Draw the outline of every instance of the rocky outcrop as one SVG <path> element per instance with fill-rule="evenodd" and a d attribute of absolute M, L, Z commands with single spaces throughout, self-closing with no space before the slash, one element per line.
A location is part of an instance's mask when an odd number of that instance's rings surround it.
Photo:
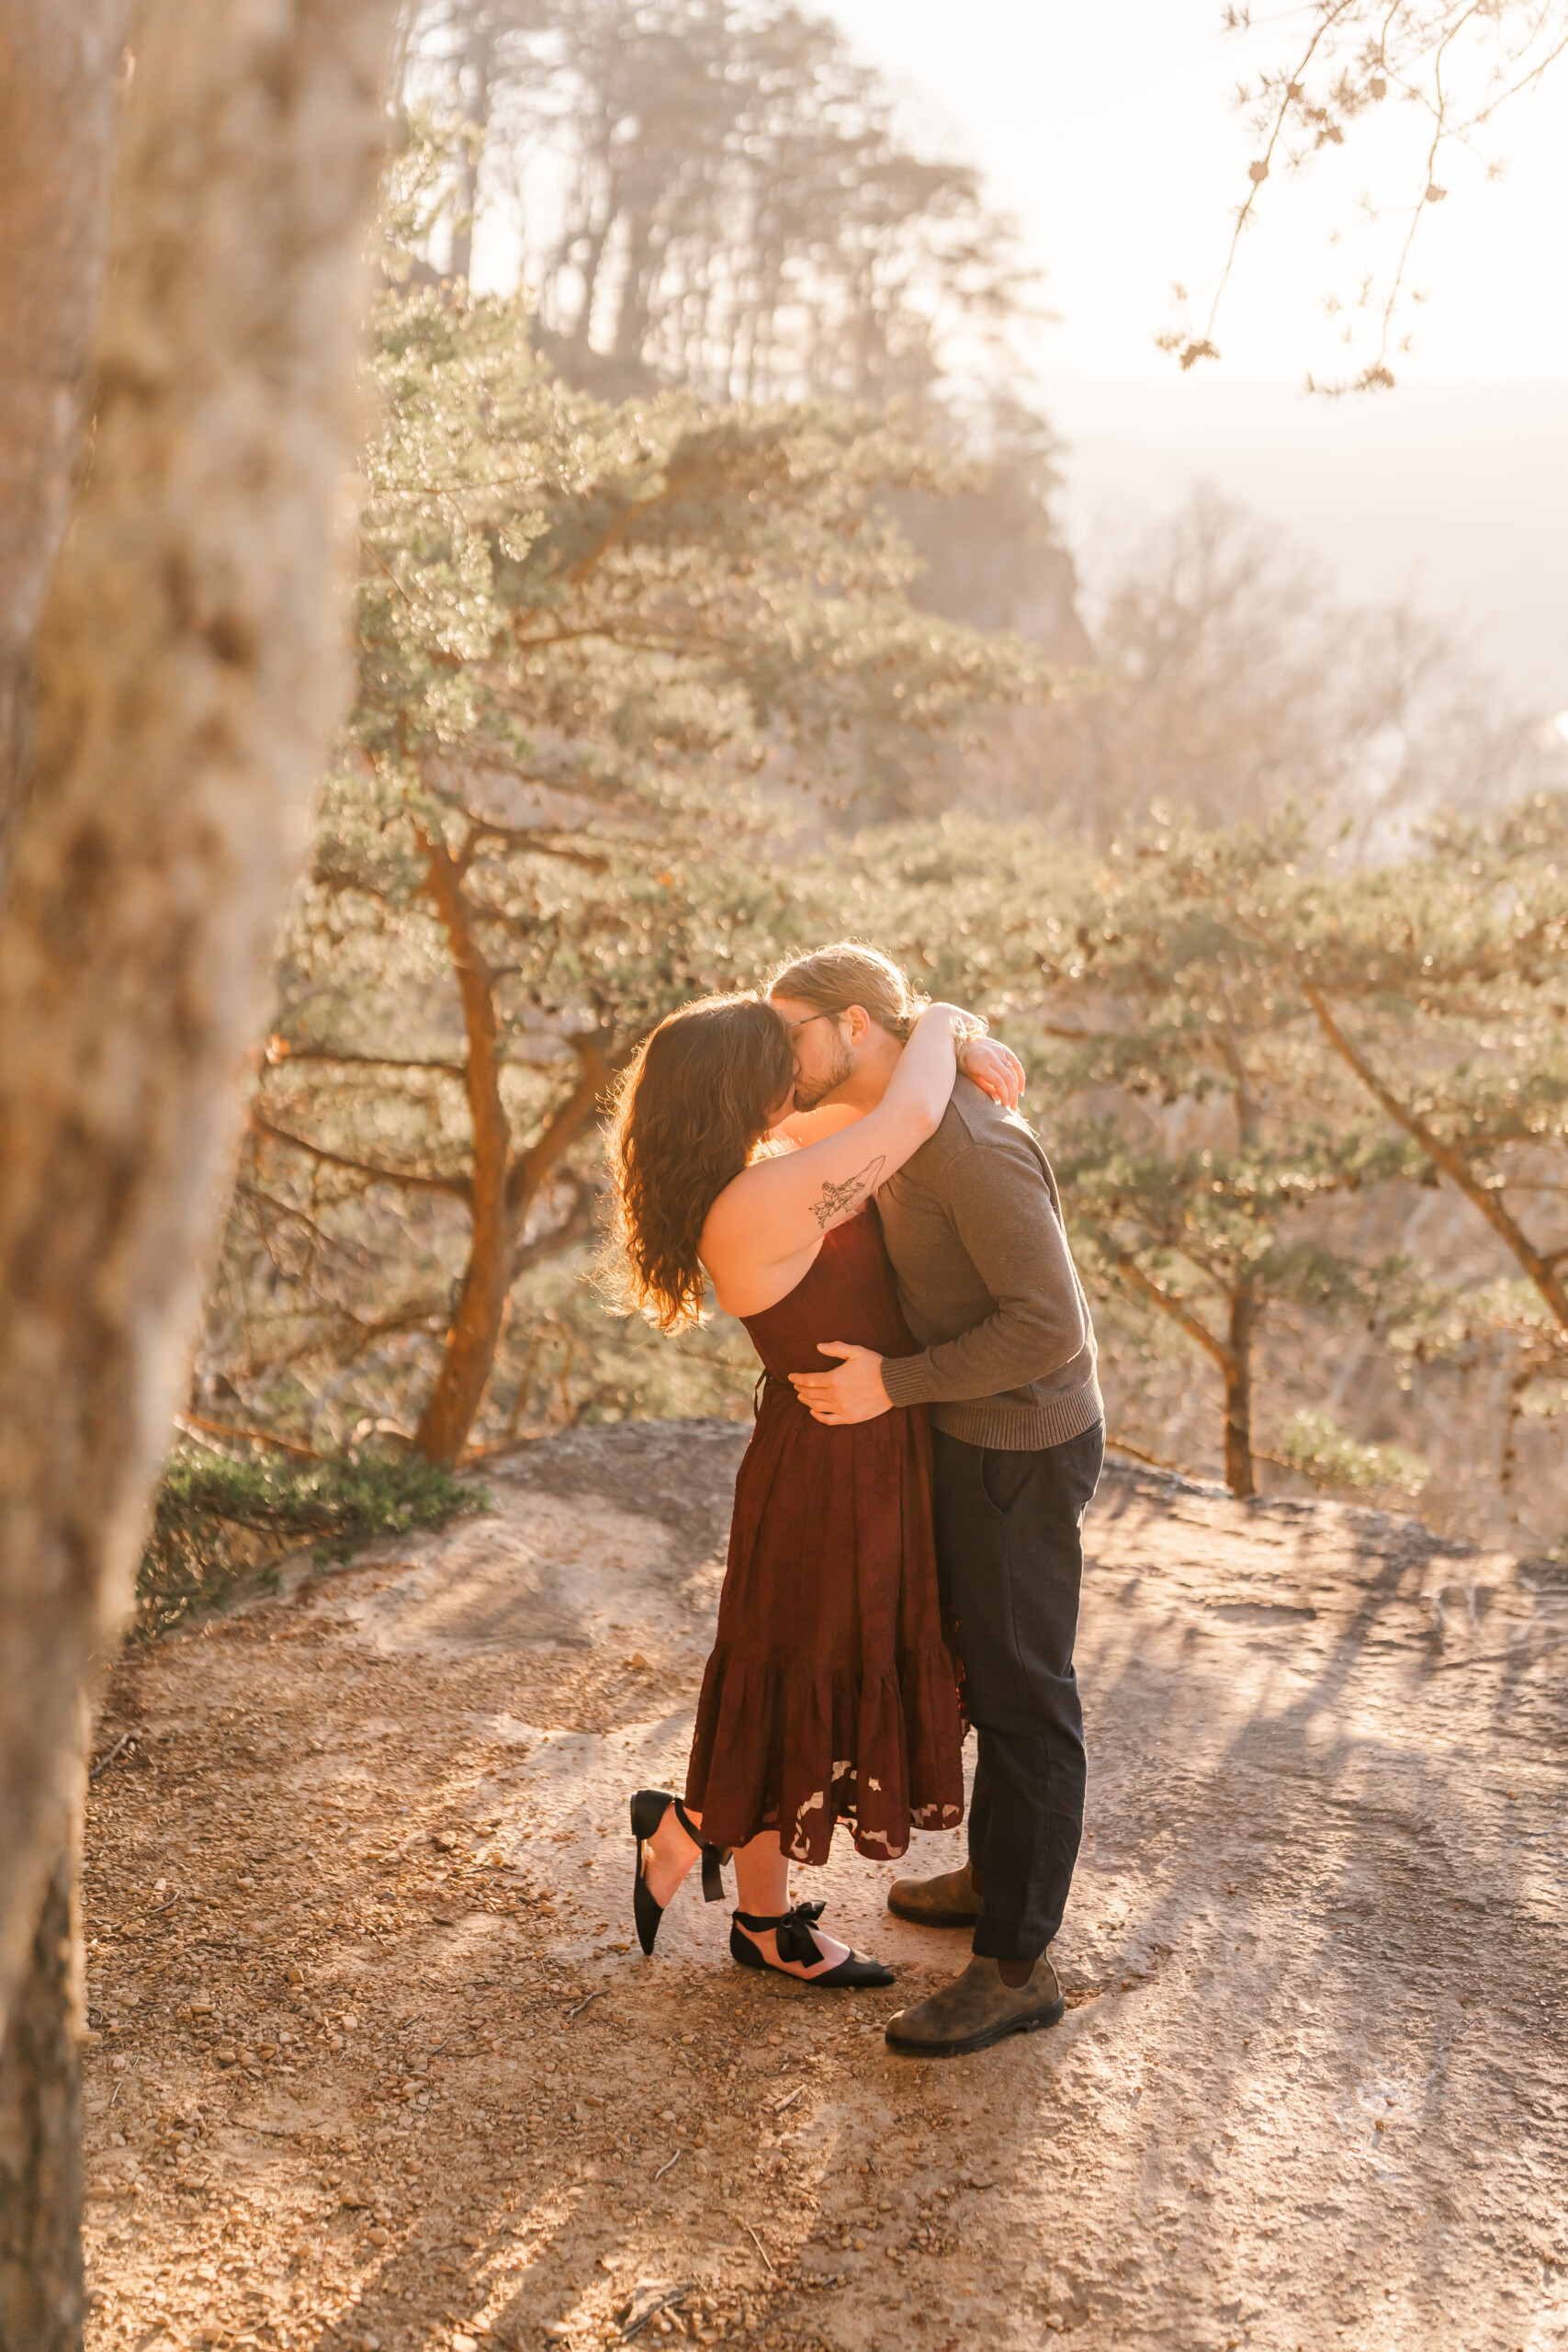
<path fill-rule="evenodd" d="M 1313 1501 L 1238 1504 L 1216 1488 L 1113 1464 L 1091 1509 L 1078 1661 L 1091 1759 L 1088 1829 L 1056 1959 L 1069 2007 L 1059 2029 L 948 2065 L 912 2064 L 885 2049 L 883 2018 L 962 1963 L 964 1937 L 907 1927 L 884 1910 L 889 1871 L 840 1843 L 823 1872 L 796 1874 L 839 1930 L 897 1967 L 895 1994 L 824 1996 L 732 1967 L 724 1911 L 682 1888 L 645 1962 L 630 1934 L 627 1792 L 679 1779 L 716 1600 L 730 1487 L 746 1430 L 701 1421 L 581 1429 L 485 1464 L 491 1514 L 370 1552 L 208 1634 L 147 1646 L 121 1666 L 100 1742 L 133 1725 L 136 1758 L 100 1779 L 89 1845 L 96 2041 L 88 2056 L 96 2351 L 151 2307 L 208 2341 L 434 2343 L 621 2341 L 665 2297 L 695 2337 L 855 2352 L 975 2342 L 1021 2352 L 1068 2332 L 1090 2352 L 1282 2352 L 1325 2343 L 1545 2349 L 1568 2335 L 1568 2286 L 1552 2257 L 1568 2145 L 1568 2041 L 1556 1993 L 1568 1873 L 1560 1787 L 1568 1735 L 1568 1575 L 1436 1537 L 1414 1521 Z M 962 1834 L 919 1838 L 914 1868 L 950 1868 Z"/>

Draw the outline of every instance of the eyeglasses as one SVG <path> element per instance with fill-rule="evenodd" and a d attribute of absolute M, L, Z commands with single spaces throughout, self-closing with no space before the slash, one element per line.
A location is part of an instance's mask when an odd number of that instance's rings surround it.
<path fill-rule="evenodd" d="M 840 1016 L 835 1012 L 820 1012 L 786 1027 L 786 1036 L 792 1045 L 799 1030 L 814 1022 L 821 1020 L 835 1020 Z"/>

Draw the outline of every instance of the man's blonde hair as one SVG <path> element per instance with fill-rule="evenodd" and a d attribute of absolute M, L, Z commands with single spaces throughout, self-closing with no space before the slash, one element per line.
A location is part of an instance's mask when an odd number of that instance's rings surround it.
<path fill-rule="evenodd" d="M 766 980 L 765 994 L 770 999 L 782 997 L 806 1005 L 815 1013 L 839 1015 L 853 1005 L 861 1005 L 875 1023 L 902 1041 L 931 1000 L 912 989 L 901 969 L 878 950 L 856 942 L 840 941 L 780 965 Z"/>

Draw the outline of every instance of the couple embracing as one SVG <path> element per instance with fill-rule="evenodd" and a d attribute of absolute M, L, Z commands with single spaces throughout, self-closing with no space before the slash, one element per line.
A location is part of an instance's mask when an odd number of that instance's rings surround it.
<path fill-rule="evenodd" d="M 700 1313 L 706 1274 L 723 1308 L 743 1320 L 762 1363 L 755 1430 L 739 1470 L 716 1640 L 705 1677 L 683 1797 L 645 1790 L 632 1799 L 636 1926 L 645 1953 L 679 1884 L 699 1861 L 710 1901 L 733 1850 L 739 1899 L 729 1939 L 734 1961 L 822 1988 L 891 1984 L 894 1973 L 819 1927 L 823 1903 L 790 1903 L 790 1863 L 823 1865 L 840 1820 L 863 1856 L 893 1860 L 908 1850 L 911 1828 L 947 1829 L 964 1817 L 961 1747 L 967 1717 L 978 1739 L 965 1867 L 933 1879 L 894 1881 L 888 1907 L 925 1926 L 971 1928 L 973 1959 L 953 1981 L 888 2022 L 889 2046 L 912 2055 L 952 2056 L 1057 2022 L 1064 2001 L 1046 1950 L 1060 1925 L 1081 1834 L 1085 1781 L 1081 1714 L 1072 1660 L 1081 1577 L 1081 1517 L 1100 1473 L 1104 1430 L 1093 1334 L 1047 1159 L 1016 1109 L 1022 1069 L 962 1010 L 914 998 L 898 968 L 869 948 L 843 943 L 786 964 L 761 995 L 739 994 L 684 1007 L 652 1033 L 622 1088 L 614 1136 L 621 1245 L 631 1295 L 668 1331 Z"/>

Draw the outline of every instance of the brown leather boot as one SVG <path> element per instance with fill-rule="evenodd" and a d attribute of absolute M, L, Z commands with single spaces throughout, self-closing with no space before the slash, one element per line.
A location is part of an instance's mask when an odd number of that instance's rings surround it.
<path fill-rule="evenodd" d="M 901 2054 L 936 2058 L 977 2052 L 1016 2033 L 1031 2032 L 1056 2024 L 1064 2014 L 1065 2004 L 1053 1965 L 1043 1954 L 1035 1962 L 1029 1982 L 1015 1990 L 1003 1984 L 996 1960 L 976 1956 L 960 1976 L 929 1998 L 896 2014 L 886 2028 L 886 2045 Z"/>
<path fill-rule="evenodd" d="M 973 1928 L 982 1912 L 982 1894 L 975 1881 L 972 1865 L 967 1863 L 962 1869 L 928 1879 L 901 1879 L 894 1881 L 887 1896 L 887 1907 L 897 1916 L 916 1924 L 934 1928 Z"/>

